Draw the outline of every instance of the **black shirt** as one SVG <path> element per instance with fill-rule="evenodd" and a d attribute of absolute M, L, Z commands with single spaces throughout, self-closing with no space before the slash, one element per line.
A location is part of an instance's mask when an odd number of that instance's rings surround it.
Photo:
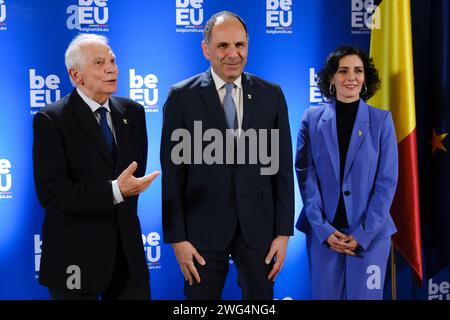
<path fill-rule="evenodd" d="M 359 100 L 350 103 L 346 103 L 336 100 L 336 116 L 337 134 L 339 147 L 340 165 L 340 181 L 341 189 L 339 201 L 335 216 L 332 225 L 337 228 L 348 228 L 348 221 L 345 207 L 343 197 L 342 185 L 346 159 L 351 136 L 359 104 Z"/>

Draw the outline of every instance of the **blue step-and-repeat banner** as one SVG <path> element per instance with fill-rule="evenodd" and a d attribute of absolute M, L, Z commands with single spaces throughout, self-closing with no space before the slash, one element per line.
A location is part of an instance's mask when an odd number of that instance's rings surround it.
<path fill-rule="evenodd" d="M 314 80 L 314 74 L 322 65 L 328 53 L 339 45 L 350 43 L 369 50 L 370 30 L 364 25 L 370 9 L 364 0 L 132 0 L 125 1 L 111 0 L 0 0 L 0 299 L 48 299 L 48 291 L 38 283 L 41 248 L 41 231 L 44 212 L 38 202 L 34 188 L 32 162 L 32 116 L 42 107 L 68 94 L 72 88 L 64 63 L 64 52 L 72 38 L 80 32 L 90 32 L 105 35 L 117 57 L 119 72 L 119 85 L 117 95 L 129 97 L 145 106 L 147 121 L 149 144 L 147 172 L 160 170 L 159 153 L 162 122 L 162 110 L 170 85 L 205 70 L 210 66 L 201 51 L 203 28 L 208 18 L 217 11 L 228 10 L 238 14 L 247 22 L 250 39 L 248 64 L 244 70 L 281 85 L 287 100 L 294 147 L 302 113 L 310 106 L 324 102 Z M 140 198 L 139 211 L 147 260 L 151 276 L 152 299 L 183 299 L 183 277 L 170 246 L 162 243 L 161 208 L 161 180 L 159 177 Z M 286 262 L 275 284 L 275 299 L 312 299 L 304 235 L 296 230 L 289 243 Z M 240 299 L 240 291 L 236 282 L 236 271 L 232 265 L 223 295 L 224 299 Z M 299 192 L 296 185 L 296 219 L 302 206 Z M 408 275 L 405 282 L 412 281 Z"/>

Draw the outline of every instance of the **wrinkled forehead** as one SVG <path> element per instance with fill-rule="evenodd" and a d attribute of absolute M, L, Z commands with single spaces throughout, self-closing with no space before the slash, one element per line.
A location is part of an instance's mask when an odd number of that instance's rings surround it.
<path fill-rule="evenodd" d="M 80 45 L 80 49 L 83 55 L 86 59 L 104 58 L 111 57 L 115 57 L 115 55 L 111 48 L 106 44 L 105 43 L 95 42 L 88 42 Z"/>

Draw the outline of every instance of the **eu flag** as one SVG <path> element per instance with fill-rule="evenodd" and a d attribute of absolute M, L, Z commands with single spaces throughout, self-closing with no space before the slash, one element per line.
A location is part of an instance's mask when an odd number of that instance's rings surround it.
<path fill-rule="evenodd" d="M 424 213 L 428 223 L 430 242 L 429 247 L 431 251 L 426 255 L 427 269 L 430 276 L 450 265 L 450 160 L 449 156 L 450 148 L 450 136 L 448 136 L 450 124 L 450 53 L 449 49 L 450 41 L 449 0 L 439 0 L 433 2 L 430 36 L 431 40 L 430 52 L 431 84 L 430 103 L 428 107 L 430 114 L 430 125 L 427 129 L 429 136 L 429 161 L 428 172 L 429 176 L 427 180 L 429 186 L 425 189 L 429 194 L 428 202 L 429 208 Z"/>

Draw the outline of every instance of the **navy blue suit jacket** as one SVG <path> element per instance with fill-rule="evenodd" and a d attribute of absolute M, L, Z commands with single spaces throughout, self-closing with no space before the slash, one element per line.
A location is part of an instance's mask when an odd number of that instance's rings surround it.
<path fill-rule="evenodd" d="M 177 128 L 185 128 L 194 138 L 194 121 L 201 121 L 203 132 L 208 129 L 217 129 L 224 133 L 227 127 L 224 112 L 209 69 L 172 87 L 164 107 L 164 120 L 161 144 L 163 230 L 165 242 L 172 243 L 188 240 L 199 249 L 210 250 L 223 250 L 229 245 L 239 224 L 244 239 L 249 246 L 254 247 L 269 243 L 278 235 L 293 235 L 294 206 L 292 152 L 291 139 L 286 102 L 280 87 L 246 73 L 242 74 L 243 97 L 243 122 L 242 129 L 279 129 L 279 171 L 274 175 L 261 175 L 260 169 L 264 166 L 259 161 L 255 164 L 183 164 L 175 165 L 171 159 L 172 148 L 180 142 L 171 141 L 171 135 Z M 211 142 L 204 142 L 203 147 L 207 146 Z"/>

